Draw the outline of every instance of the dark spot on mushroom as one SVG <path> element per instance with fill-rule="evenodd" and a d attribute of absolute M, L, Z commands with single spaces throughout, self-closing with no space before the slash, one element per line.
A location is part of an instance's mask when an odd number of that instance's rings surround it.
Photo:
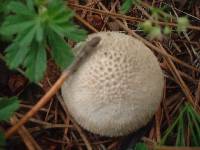
<path fill-rule="evenodd" d="M 101 47 L 97 47 L 96 51 L 92 53 L 90 58 L 85 61 L 89 62 L 80 66 L 79 71 L 71 76 L 73 79 L 62 87 L 62 96 L 69 108 L 69 111 L 77 122 L 88 131 L 105 136 L 119 136 L 126 135 L 137 130 L 150 120 L 158 107 L 160 100 L 161 102 L 164 82 L 161 69 L 158 62 L 152 61 L 156 58 L 152 58 L 151 50 L 147 50 L 148 48 L 143 44 L 138 51 L 137 43 L 140 42 L 131 36 L 116 32 L 95 33 L 102 38 L 101 43 Z M 128 38 L 136 42 L 133 44 L 129 44 L 133 42 L 128 42 Z M 152 76 L 148 76 L 151 72 Z M 147 55 L 149 52 L 151 55 Z M 153 69 L 156 69 L 155 73 Z M 146 102 L 148 97 L 148 103 Z"/>
<path fill-rule="evenodd" d="M 108 71 L 111 72 L 112 70 L 112 68 L 108 68 Z"/>
<path fill-rule="evenodd" d="M 118 57 L 117 56 L 116 61 L 120 61 L 120 57 Z"/>
<path fill-rule="evenodd" d="M 102 71 L 103 69 L 104 71 L 103 67 L 98 68 Z"/>
<path fill-rule="evenodd" d="M 104 52 L 104 56 L 107 56 L 108 53 L 106 52 Z"/>

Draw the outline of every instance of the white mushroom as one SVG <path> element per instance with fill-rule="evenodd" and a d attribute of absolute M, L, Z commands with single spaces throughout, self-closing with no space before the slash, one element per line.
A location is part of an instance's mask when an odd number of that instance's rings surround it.
<path fill-rule="evenodd" d="M 120 136 L 128 134 L 146 125 L 151 118 L 152 118 L 158 107 L 162 98 L 162 94 L 164 82 L 162 71 L 156 58 L 149 48 L 145 46 L 142 42 L 130 36 L 117 32 L 99 32 L 88 36 L 88 41 L 94 37 L 99 36 L 101 40 L 94 53 L 86 59 L 82 63 L 78 70 L 66 81 L 62 87 L 62 95 L 69 111 L 76 121 L 84 128 L 94 133 L 105 136 Z"/>

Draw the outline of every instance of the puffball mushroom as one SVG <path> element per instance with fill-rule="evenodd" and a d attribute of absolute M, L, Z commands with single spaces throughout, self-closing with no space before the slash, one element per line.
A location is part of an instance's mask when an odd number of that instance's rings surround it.
<path fill-rule="evenodd" d="M 119 136 L 126 135 L 146 125 L 150 120 L 152 118 L 158 107 L 162 98 L 162 94 L 164 82 L 162 71 L 156 58 L 149 48 L 145 46 L 142 42 L 128 35 L 117 32 L 101 32 L 89 35 L 86 41 L 88 41 L 97 36 L 101 38 L 101 40 L 92 54 L 83 61 L 76 72 L 75 71 L 62 86 L 62 95 L 65 102 L 70 113 L 77 123 L 87 130 L 100 135 L 113 137 L 114 136 Z"/>

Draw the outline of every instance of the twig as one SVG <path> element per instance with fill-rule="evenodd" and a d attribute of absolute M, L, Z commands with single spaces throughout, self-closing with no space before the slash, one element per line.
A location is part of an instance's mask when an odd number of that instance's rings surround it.
<path fill-rule="evenodd" d="M 189 75 L 179 70 L 178 71 L 181 76 L 189 81 L 190 81 L 195 84 L 199 84 L 198 83 L 199 80 L 194 79 Z M 168 69 L 166 65 L 160 64 L 162 65 L 160 65 L 163 70 L 167 70 Z"/>
<path fill-rule="evenodd" d="M 24 126 L 23 126 L 19 128 L 18 132 L 19 134 L 22 138 L 25 144 L 29 150 L 42 150 L 35 140 L 34 139 L 27 130 Z M 14 125 L 18 120 L 16 116 L 14 116 L 9 120 L 11 120 L 11 124 Z"/>
<path fill-rule="evenodd" d="M 56 82 L 52 88 L 40 99 L 36 105 L 34 105 L 30 111 L 24 115 L 24 117 L 6 132 L 5 137 L 8 138 L 14 134 L 18 129 L 19 128 L 24 124 L 34 115 L 38 112 L 40 108 L 44 106 L 51 98 L 60 88 L 62 84 L 69 75 L 71 73 L 67 71 L 64 71 L 60 77 Z"/>
<path fill-rule="evenodd" d="M 200 72 L 200 70 L 180 60 L 175 57 L 172 56 L 165 51 L 164 53 L 161 49 L 155 46 L 151 43 L 137 34 L 132 30 L 127 27 L 120 21 L 114 18 L 113 18 L 118 24 L 133 36 L 140 40 L 149 47 L 156 52 L 160 54 L 164 57 L 168 57 L 174 61 L 175 62 L 183 66 L 193 70 L 197 72 Z"/>
<path fill-rule="evenodd" d="M 109 16 L 104 18 L 104 23 L 101 29 L 102 32 L 107 23 L 109 19 Z M 116 6 L 119 2 L 119 0 L 116 0 L 112 7 L 111 8 L 110 12 L 114 12 Z"/>
<path fill-rule="evenodd" d="M 71 117 L 70 113 L 69 113 L 67 108 L 66 105 L 61 97 L 57 92 L 56 95 L 56 96 L 65 113 L 73 124 L 79 133 L 85 144 L 88 150 L 92 150 L 92 146 L 91 146 L 90 142 L 85 134 L 82 129 L 82 128 L 79 127 L 79 126 L 73 118 L 74 117 Z M 52 84 L 50 83 L 49 83 L 50 85 Z"/>
<path fill-rule="evenodd" d="M 55 124 L 47 122 L 33 118 L 29 118 L 29 122 L 30 121 L 34 123 L 38 124 L 42 126 L 41 128 L 45 129 L 44 128 L 46 129 L 49 128 L 68 128 L 73 127 L 71 125 L 61 124 Z M 23 118 L 23 115 L 18 113 L 15 114 L 20 118 Z"/>
<path fill-rule="evenodd" d="M 90 7 L 94 7 L 94 5 L 98 2 L 96 1 L 93 2 L 93 0 L 86 0 L 87 2 L 88 3 L 84 6 Z M 87 15 L 87 11 L 82 11 L 81 18 L 83 18 Z"/>
<path fill-rule="evenodd" d="M 72 4 L 67 4 L 69 5 L 76 8 L 77 9 L 85 10 L 103 15 L 107 15 L 112 17 L 116 17 L 120 19 L 125 19 L 129 21 L 138 22 L 143 22 L 146 20 L 144 19 L 143 19 L 135 17 L 128 16 L 120 14 L 114 13 L 107 11 L 106 12 L 104 11 L 92 8 L 80 5 Z M 156 24 L 162 25 L 166 26 L 165 25 L 173 27 L 177 27 L 177 24 L 172 22 L 165 22 L 157 21 L 153 20 L 152 22 Z M 188 29 L 192 29 L 195 30 L 200 31 L 200 27 L 198 26 L 189 25 L 188 28 Z"/>
<path fill-rule="evenodd" d="M 194 98 L 191 93 L 189 89 L 183 80 L 175 66 L 172 61 L 169 57 L 166 57 L 166 60 L 170 68 L 171 72 L 173 75 L 175 79 L 176 79 L 185 95 L 186 96 L 189 103 L 191 103 L 194 108 L 196 107 L 199 109 L 197 109 L 199 113 L 200 111 L 199 107 L 196 106 L 195 101 L 194 103 Z M 161 50 L 165 51 L 164 50 L 164 49 L 161 45 L 160 43 L 159 43 Z"/>
<path fill-rule="evenodd" d="M 193 70 L 193 71 L 200 72 L 200 70 L 180 60 L 175 57 L 172 56 L 165 51 L 164 53 L 160 48 L 159 48 L 155 46 L 151 43 L 137 34 L 126 26 L 120 21 L 114 17 L 110 17 L 113 19 L 126 31 L 131 35 L 135 37 L 143 42 L 149 47 L 156 52 L 160 54 L 164 57 L 168 57 L 173 60 L 173 61 L 182 65 L 183 66 Z M 109 11 L 104 7 L 106 6 L 103 6 L 101 2 L 99 3 L 100 5 L 105 11 L 102 12 L 108 13 Z"/>
<path fill-rule="evenodd" d="M 85 25 L 87 28 L 94 32 L 98 32 L 98 30 L 94 27 L 91 25 L 77 14 L 76 13 L 75 18 Z"/>
<path fill-rule="evenodd" d="M 155 115 L 155 125 L 156 139 L 159 144 L 161 137 L 161 132 L 160 134 L 161 128 L 160 130 L 161 126 L 160 128 L 161 122 L 160 124 L 161 120 L 162 110 L 160 106 L 156 114 Z"/>
<path fill-rule="evenodd" d="M 79 126 L 74 119 L 73 119 L 68 111 L 67 106 L 66 108 L 66 104 L 65 106 L 63 99 L 62 101 L 61 98 L 58 98 L 59 101 L 63 109 L 70 119 L 75 127 L 79 133 L 81 137 L 85 143 L 86 146 L 88 150 L 92 150 L 92 147 L 87 137 L 86 137 L 84 132 Z"/>
<path fill-rule="evenodd" d="M 161 146 L 159 147 L 155 147 L 151 150 L 200 150 L 200 147 L 179 147 L 165 146 Z"/>
<path fill-rule="evenodd" d="M 195 103 L 193 99 L 194 99 L 189 89 L 185 83 L 182 79 L 175 66 L 173 62 L 171 61 L 173 60 L 177 60 L 173 58 L 176 58 L 172 56 L 167 53 L 161 45 L 160 44 L 160 48 L 157 47 L 152 44 L 143 38 L 141 37 L 133 31 L 127 27 L 120 21 L 113 17 L 114 20 L 123 28 L 129 33 L 135 37 L 142 41 L 148 46 L 157 52 L 163 55 L 163 56 L 170 65 L 172 70 L 171 71 L 174 76 L 178 82 L 182 90 L 187 98 L 188 102 L 192 104 L 194 108 L 197 107 L 197 110 L 200 114 L 200 109 L 199 107 L 195 105 Z M 101 1 L 100 3 L 102 7 L 105 11 L 109 11 L 101 4 Z"/>
<path fill-rule="evenodd" d="M 68 69 L 64 71 L 56 82 L 46 94 L 39 100 L 37 104 L 35 104 L 31 110 L 27 113 L 24 116 L 24 117 L 6 132 L 5 137 L 8 138 L 12 136 L 18 129 L 19 128 L 24 124 L 34 115 L 39 111 L 39 109 L 43 107 L 51 98 L 51 97 L 55 95 L 57 91 L 58 91 L 65 80 L 78 68 L 83 59 L 93 51 L 99 43 L 101 39 L 99 38 L 101 37 L 96 37 L 90 40 L 91 41 L 86 42 L 85 46 L 83 47 L 77 58 Z"/>
<path fill-rule="evenodd" d="M 72 4 L 67 4 L 69 5 L 76 8 L 77 9 L 85 10 L 96 13 L 102 15 L 113 17 L 117 17 L 117 18 L 129 20 L 129 21 L 140 22 L 144 21 L 145 20 L 135 17 L 133 17 L 124 15 L 111 12 L 107 11 L 103 11 L 101 10 L 88 7 L 80 5 Z"/>

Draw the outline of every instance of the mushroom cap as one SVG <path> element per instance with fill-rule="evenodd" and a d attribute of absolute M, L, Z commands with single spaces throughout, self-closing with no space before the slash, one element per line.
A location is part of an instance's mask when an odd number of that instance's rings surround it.
<path fill-rule="evenodd" d="M 152 118 L 158 107 L 162 98 L 162 94 L 164 83 L 164 79 L 162 71 L 156 58 L 149 48 L 145 46 L 142 42 L 128 35 L 117 32 L 101 32 L 89 35 L 86 41 L 90 40 L 94 37 L 98 36 L 102 39 L 94 52 L 84 60 L 78 70 L 66 80 L 62 87 L 62 95 L 69 111 L 78 124 L 87 130 L 100 135 L 107 136 L 119 136 L 126 135 L 146 125 L 150 120 Z"/>

